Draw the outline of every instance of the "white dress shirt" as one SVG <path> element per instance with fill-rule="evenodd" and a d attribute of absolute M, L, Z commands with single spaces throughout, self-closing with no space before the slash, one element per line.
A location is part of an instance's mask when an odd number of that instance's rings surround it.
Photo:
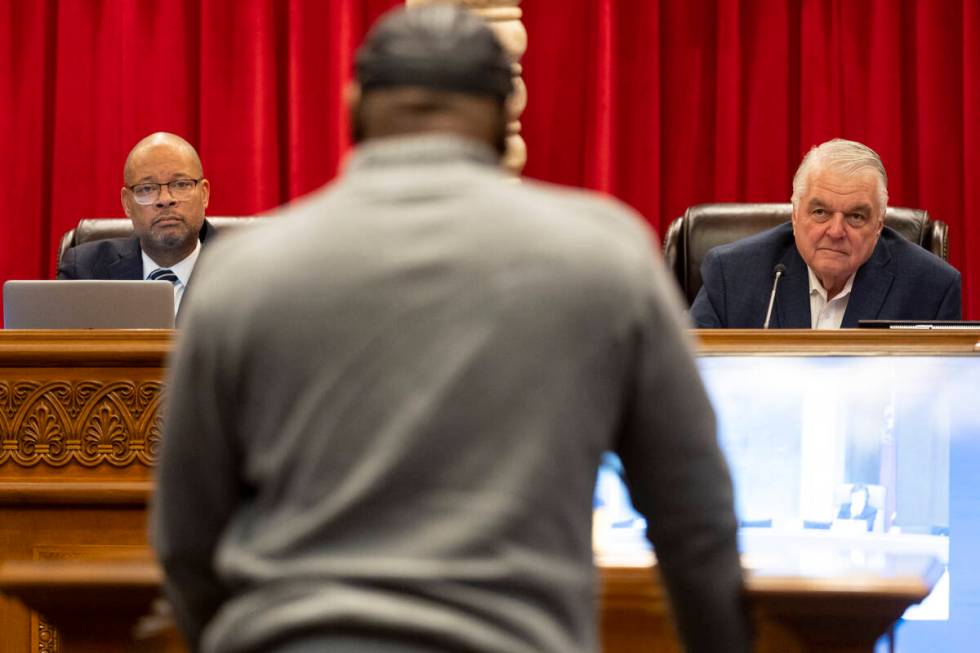
<path fill-rule="evenodd" d="M 162 268 L 171 270 L 178 278 L 178 282 L 174 284 L 174 306 L 175 316 L 179 309 L 180 303 L 201 250 L 201 241 L 197 240 L 195 249 L 184 259 L 169 267 L 161 266 L 148 256 L 145 251 L 141 251 L 143 264 L 143 279 L 147 280 L 150 274 L 156 270 Z"/>
<path fill-rule="evenodd" d="M 812 269 L 808 265 L 809 291 L 812 329 L 839 329 L 841 325 L 847 306 L 855 275 L 850 276 L 840 293 L 828 300 L 827 292 Z"/>

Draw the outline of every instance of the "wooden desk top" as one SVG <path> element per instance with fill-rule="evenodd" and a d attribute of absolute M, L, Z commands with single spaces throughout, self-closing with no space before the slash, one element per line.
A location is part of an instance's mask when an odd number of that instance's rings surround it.
<path fill-rule="evenodd" d="M 853 354 L 858 353 L 932 353 L 949 354 L 980 353 L 980 330 L 919 330 L 853 329 L 831 330 L 788 329 L 772 330 L 750 329 L 701 329 L 691 331 L 702 354 L 795 353 Z M 174 330 L 0 330 L 0 367 L 89 365 L 100 366 L 162 365 L 171 350 Z"/>
<path fill-rule="evenodd" d="M 0 330 L 0 367 L 69 367 L 74 366 L 99 367 L 162 366 L 171 349 L 174 330 L 147 329 L 143 330 Z"/>
<path fill-rule="evenodd" d="M 837 552 L 837 561 L 818 570 L 796 551 L 776 559 L 754 561 L 744 556 L 743 561 L 748 563 L 745 570 L 746 591 L 750 596 L 805 593 L 809 595 L 820 594 L 831 598 L 859 594 L 874 594 L 884 598 L 891 597 L 916 603 L 927 597 L 944 572 L 944 565 L 934 556 L 919 554 L 883 553 L 872 562 L 848 564 L 846 551 Z M 613 592 L 628 586 L 633 592 L 636 584 L 650 584 L 650 580 L 657 573 L 648 554 L 639 554 L 631 560 L 623 557 L 613 561 L 600 560 L 597 564 L 604 586 Z"/>
<path fill-rule="evenodd" d="M 779 354 L 844 355 L 889 353 L 896 354 L 965 354 L 980 353 L 980 330 L 962 329 L 851 329 L 829 330 L 794 329 L 765 330 L 759 329 L 696 329 L 691 331 L 697 341 L 698 353 L 704 355 L 731 355 L 761 353 Z"/>

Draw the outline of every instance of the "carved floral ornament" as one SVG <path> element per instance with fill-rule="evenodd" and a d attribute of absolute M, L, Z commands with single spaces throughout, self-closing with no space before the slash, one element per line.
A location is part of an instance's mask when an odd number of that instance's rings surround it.
<path fill-rule="evenodd" d="M 57 653 L 61 650 L 60 643 L 60 639 L 57 632 L 53 626 L 41 617 L 38 618 L 37 642 L 38 653 Z"/>
<path fill-rule="evenodd" d="M 158 381 L 20 381 L 0 381 L 0 466 L 11 463 L 18 466 L 31 467 L 42 463 L 53 466 L 63 466 L 73 461 L 87 467 L 105 464 L 121 467 L 136 463 L 151 466 L 157 461 L 161 428 L 159 411 L 163 384 Z"/>

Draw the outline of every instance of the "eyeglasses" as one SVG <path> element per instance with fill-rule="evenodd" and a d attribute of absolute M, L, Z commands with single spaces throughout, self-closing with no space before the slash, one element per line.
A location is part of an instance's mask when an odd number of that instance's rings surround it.
<path fill-rule="evenodd" d="M 185 200 L 189 198 L 197 185 L 202 179 L 178 179 L 165 183 L 145 182 L 126 187 L 131 191 L 136 202 L 141 205 L 150 205 L 154 203 L 158 200 L 162 186 L 166 186 L 171 197 L 176 200 Z"/>

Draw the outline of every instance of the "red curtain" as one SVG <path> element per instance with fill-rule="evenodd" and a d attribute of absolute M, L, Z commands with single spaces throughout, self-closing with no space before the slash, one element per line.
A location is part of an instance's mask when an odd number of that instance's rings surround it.
<path fill-rule="evenodd" d="M 637 208 L 660 231 L 689 204 L 713 201 L 787 201 L 794 169 L 809 146 L 837 135 L 862 141 L 879 151 L 889 172 L 892 204 L 925 208 L 951 225 L 951 260 L 963 273 L 966 316 L 980 320 L 980 224 L 966 212 L 980 200 L 980 11 L 980 0 L 657 0 L 523 0 L 529 47 L 523 66 L 531 100 L 522 121 L 529 148 L 528 176 L 609 191 Z M 197 144 L 213 189 L 210 214 L 235 215 L 268 210 L 331 179 L 348 144 L 341 89 L 350 71 L 353 50 L 374 18 L 399 0 L 0 0 L 0 279 L 51 277 L 57 238 L 84 216 L 118 216 L 122 161 L 132 144 L 153 130 L 175 131 Z"/>
<path fill-rule="evenodd" d="M 923 208 L 951 225 L 951 262 L 963 273 L 965 317 L 980 320 L 980 220 L 967 213 L 980 202 L 980 0 L 644 0 L 640 2 L 597 0 L 593 2 L 524 2 L 529 49 L 524 61 L 530 101 L 523 123 L 529 152 L 527 174 L 547 180 L 605 190 L 633 205 L 661 232 L 691 204 L 718 201 L 789 201 L 792 176 L 804 153 L 813 145 L 837 136 L 863 141 L 881 154 L 889 174 L 891 204 Z"/>
<path fill-rule="evenodd" d="M 268 210 L 320 185 L 333 176 L 348 141 L 341 89 L 351 70 L 353 51 L 375 18 L 400 0 L 59 0 L 0 0 L 0 186 L 4 195 L 0 217 L 0 279 L 51 277 L 57 240 L 82 217 L 121 216 L 122 164 L 129 149 L 142 137 L 158 129 L 179 133 L 197 146 L 212 186 L 210 214 L 241 215 Z"/>

